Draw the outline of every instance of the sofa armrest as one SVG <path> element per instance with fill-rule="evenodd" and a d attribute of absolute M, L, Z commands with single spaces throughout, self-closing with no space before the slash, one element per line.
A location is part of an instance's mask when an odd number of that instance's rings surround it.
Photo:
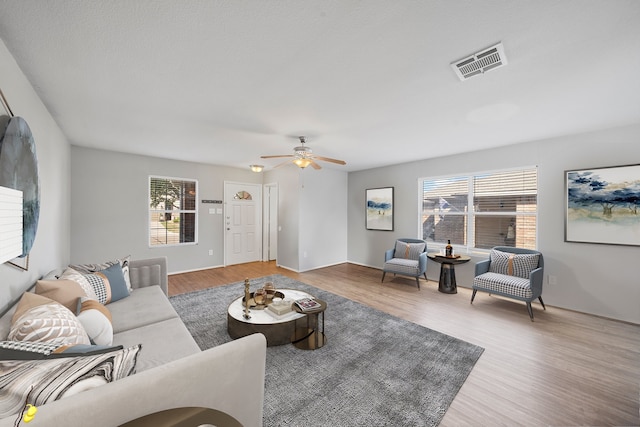
<path fill-rule="evenodd" d="M 138 260 L 131 260 L 129 264 L 129 272 L 131 284 L 134 289 L 156 285 L 161 287 L 166 296 L 168 293 L 168 280 L 167 257 L 159 257 L 157 258 L 153 258 Z"/>
<path fill-rule="evenodd" d="M 477 263 L 476 262 L 475 269 L 475 276 L 479 276 L 480 275 L 488 272 L 489 270 L 490 264 L 490 260 L 484 260 Z"/>
<path fill-rule="evenodd" d="M 200 407 L 216 409 L 232 416 L 246 427 L 262 427 L 265 376 L 266 340 L 263 334 L 253 334 L 131 376 L 39 407 L 35 418 L 29 423 L 29 427 L 50 426 L 83 427 L 89 425 L 93 427 L 113 427 L 152 413 L 180 407 Z M 0 419 L 0 427 L 13 426 L 16 416 Z"/>
<path fill-rule="evenodd" d="M 393 257 L 395 250 L 396 249 L 391 249 L 386 251 L 385 252 L 385 257 L 384 261 L 386 262 L 393 258 Z"/>
<path fill-rule="evenodd" d="M 543 282 L 543 268 L 539 267 L 531 271 L 529 275 L 529 278 L 533 296 L 534 299 L 542 295 Z"/>
<path fill-rule="evenodd" d="M 419 274 L 422 274 L 426 272 L 427 264 L 427 254 L 426 252 L 422 252 L 419 256 L 418 260 L 419 262 Z"/>

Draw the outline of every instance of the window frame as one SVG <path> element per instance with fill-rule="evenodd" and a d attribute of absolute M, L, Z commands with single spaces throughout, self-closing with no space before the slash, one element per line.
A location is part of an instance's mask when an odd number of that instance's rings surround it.
<path fill-rule="evenodd" d="M 446 175 L 422 177 L 418 178 L 418 236 L 424 237 L 425 210 L 424 205 L 424 181 L 432 181 L 454 179 L 466 179 L 467 195 L 466 212 L 454 215 L 464 217 L 466 224 L 464 231 L 467 244 L 463 245 L 452 242 L 455 253 L 477 254 L 484 255 L 489 253 L 491 248 L 476 247 L 476 219 L 491 217 L 535 217 L 535 247 L 536 251 L 538 246 L 539 190 L 539 169 L 537 165 L 528 165 L 519 167 Z M 536 196 L 535 211 L 529 212 L 507 211 L 503 212 L 493 211 L 476 211 L 474 204 L 474 187 L 475 179 L 482 176 L 504 174 L 512 172 L 522 172 L 535 170 L 536 187 L 535 198 Z M 444 249 L 447 243 L 443 242 L 428 241 L 429 248 Z M 434 210 L 429 212 L 437 212 Z"/>
<path fill-rule="evenodd" d="M 194 245 L 198 245 L 198 224 L 199 212 L 198 205 L 199 183 L 197 179 L 191 178 L 172 177 L 157 175 L 148 175 L 147 202 L 147 209 L 148 213 L 147 226 L 147 244 L 150 249 L 158 248 L 175 247 Z M 194 214 L 194 242 L 161 243 L 152 244 L 152 228 L 151 224 L 153 215 L 158 213 L 165 214 L 170 213 L 173 215 Z M 151 206 L 151 187 L 153 179 L 168 181 L 180 181 L 184 187 L 184 183 L 192 183 L 195 185 L 194 204 L 194 209 L 159 209 Z"/>

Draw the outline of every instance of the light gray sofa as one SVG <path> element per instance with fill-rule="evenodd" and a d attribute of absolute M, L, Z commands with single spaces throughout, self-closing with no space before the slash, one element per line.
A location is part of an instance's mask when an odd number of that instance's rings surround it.
<path fill-rule="evenodd" d="M 134 375 L 39 407 L 36 416 L 29 426 L 72 426 L 113 427 L 152 413 L 174 408 L 187 407 L 211 408 L 230 415 L 246 427 L 262 425 L 266 350 L 266 341 L 263 335 L 256 334 L 230 342 L 202 352 L 170 303 L 168 297 L 167 259 L 163 257 L 144 260 L 130 260 L 130 277 L 133 290 L 129 296 L 106 306 L 111 311 L 114 334 L 114 345 L 130 346 L 142 344 Z M 0 318 L 0 341 L 7 338 L 15 305 Z M 0 418 L 0 426 L 13 426 L 17 417 Z"/>

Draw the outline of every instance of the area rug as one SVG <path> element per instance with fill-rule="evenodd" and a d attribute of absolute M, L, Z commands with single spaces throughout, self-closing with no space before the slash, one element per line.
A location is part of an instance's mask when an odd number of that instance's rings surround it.
<path fill-rule="evenodd" d="M 279 288 L 299 289 L 326 301 L 328 305 L 325 315 L 326 346 L 314 351 L 301 350 L 291 345 L 267 347 L 264 411 L 264 426 L 437 426 L 482 353 L 483 348 L 395 317 L 339 296 L 281 275 L 273 275 L 251 280 L 251 291 L 270 280 Z M 174 296 L 169 299 L 202 350 L 230 341 L 226 312 L 229 303 L 243 294 L 244 282 L 232 284 Z"/>

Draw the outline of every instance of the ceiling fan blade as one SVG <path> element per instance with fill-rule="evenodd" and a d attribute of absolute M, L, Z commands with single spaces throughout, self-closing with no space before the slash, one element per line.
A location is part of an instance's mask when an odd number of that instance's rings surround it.
<path fill-rule="evenodd" d="M 294 157 L 294 155 L 274 155 L 266 156 L 264 155 L 260 157 L 264 159 L 273 158 L 287 158 Z"/>
<path fill-rule="evenodd" d="M 319 156 L 315 156 L 314 154 L 313 158 L 319 160 L 330 162 L 342 165 L 346 165 L 346 161 L 331 158 Z"/>
<path fill-rule="evenodd" d="M 313 168 L 317 170 L 321 169 L 321 166 L 315 162 L 313 160 L 309 159 L 310 160 L 310 164 Z"/>

